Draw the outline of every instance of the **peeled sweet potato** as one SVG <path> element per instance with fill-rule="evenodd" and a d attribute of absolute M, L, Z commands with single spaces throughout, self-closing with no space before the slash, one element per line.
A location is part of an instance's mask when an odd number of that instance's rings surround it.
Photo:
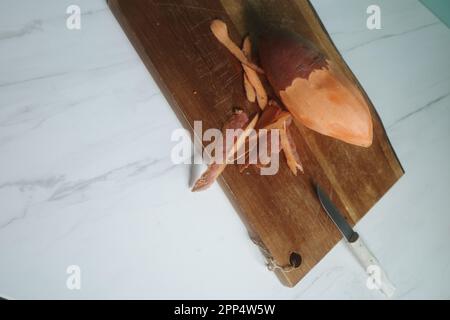
<path fill-rule="evenodd" d="M 283 103 L 295 119 L 307 127 L 320 133 L 359 146 L 368 147 L 372 144 L 373 136 L 373 125 L 368 105 L 355 85 L 319 50 L 312 44 L 298 35 L 288 31 L 273 30 L 259 35 L 258 47 L 260 62 L 271 85 Z"/>

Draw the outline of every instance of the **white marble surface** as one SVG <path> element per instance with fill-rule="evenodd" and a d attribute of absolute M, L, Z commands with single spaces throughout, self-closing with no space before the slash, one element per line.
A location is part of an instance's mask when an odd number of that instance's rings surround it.
<path fill-rule="evenodd" d="M 380 293 L 365 288 L 365 275 L 343 244 L 339 244 L 293 289 L 284 288 L 264 267 L 262 257 L 249 240 L 241 221 L 218 186 L 205 193 L 192 194 L 187 187 L 190 168 L 170 162 L 170 132 L 181 126 L 103 0 L 1 0 L 0 5 L 0 296 L 12 298 L 153 298 L 358 298 L 383 299 Z M 340 50 L 376 105 L 406 174 L 356 227 L 399 287 L 395 298 L 450 298 L 450 173 L 449 169 L 450 149 L 450 31 L 416 0 L 344 0 L 314 0 L 314 5 Z M 79 4 L 82 10 L 82 30 L 67 31 L 65 10 L 69 4 Z M 382 10 L 382 30 L 370 31 L 365 27 L 367 5 L 378 3 Z M 82 290 L 67 290 L 66 285 L 66 267 L 75 264 L 82 269 Z"/>

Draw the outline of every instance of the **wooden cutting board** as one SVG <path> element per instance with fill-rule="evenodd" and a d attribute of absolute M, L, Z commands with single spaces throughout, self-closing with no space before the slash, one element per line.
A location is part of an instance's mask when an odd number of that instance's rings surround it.
<path fill-rule="evenodd" d="M 297 124 L 294 135 L 305 170 L 305 175 L 292 176 L 283 158 L 276 176 L 260 176 L 256 171 L 241 175 L 236 166 L 228 166 L 219 181 L 246 225 L 250 235 L 278 265 L 288 267 L 292 253 L 298 253 L 302 259 L 300 266 L 292 271 L 274 270 L 286 286 L 293 286 L 341 239 L 341 235 L 323 211 L 314 192 L 312 180 L 318 182 L 342 211 L 353 226 L 388 190 L 403 174 L 402 168 L 390 144 L 382 124 L 372 104 L 335 47 L 310 3 L 305 0 L 171 0 L 109 0 L 109 5 L 147 67 L 184 125 L 192 131 L 194 120 L 203 120 L 203 130 L 210 128 L 220 128 L 231 114 L 232 107 L 240 106 L 250 113 L 256 112 L 258 106 L 247 103 L 242 84 L 242 70 L 240 64 L 213 36 L 209 28 L 211 20 L 219 18 L 227 22 L 232 38 L 239 43 L 246 33 L 244 7 L 250 3 L 265 21 L 294 30 L 316 44 L 357 84 L 368 101 L 374 122 L 374 144 L 369 148 L 356 147 L 319 134 Z"/>

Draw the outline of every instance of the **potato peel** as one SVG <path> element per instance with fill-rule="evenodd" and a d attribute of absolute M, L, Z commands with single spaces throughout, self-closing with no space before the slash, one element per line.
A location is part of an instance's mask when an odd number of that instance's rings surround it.
<path fill-rule="evenodd" d="M 263 111 L 266 106 L 268 102 L 268 98 L 267 93 L 257 73 L 246 65 L 242 64 L 245 74 L 248 80 L 252 86 L 256 94 L 256 98 L 259 106 Z M 243 42 L 243 52 L 249 60 L 251 56 L 251 43 L 249 38 L 250 37 L 246 36 Z"/>
<path fill-rule="evenodd" d="M 256 115 L 246 126 L 243 132 L 239 136 L 233 145 L 230 149 L 225 151 L 225 156 L 222 163 L 218 163 L 214 162 L 209 165 L 207 169 L 195 183 L 192 189 L 193 192 L 203 191 L 210 187 L 216 180 L 224 170 L 227 165 L 229 161 L 234 155 L 244 144 L 247 138 L 255 127 L 259 118 L 259 115 Z M 240 129 L 237 127 L 231 128 L 224 126 L 224 131 L 227 129 Z"/>
<path fill-rule="evenodd" d="M 257 66 L 250 61 L 248 59 L 242 51 L 231 39 L 229 35 L 227 25 L 223 21 L 216 19 L 211 22 L 210 28 L 212 32 L 219 42 L 223 44 L 241 63 L 253 70 L 259 73 L 263 74 L 265 72 L 261 68 Z"/>

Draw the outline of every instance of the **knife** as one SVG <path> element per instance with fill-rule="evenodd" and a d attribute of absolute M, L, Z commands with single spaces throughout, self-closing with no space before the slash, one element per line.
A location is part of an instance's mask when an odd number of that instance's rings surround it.
<path fill-rule="evenodd" d="M 376 288 L 383 292 L 388 297 L 392 297 L 395 291 L 395 287 L 389 279 L 376 258 L 371 252 L 360 237 L 357 232 L 354 231 L 337 208 L 317 183 L 316 185 L 316 192 L 322 206 L 328 215 L 343 235 L 353 254 L 364 268 L 369 276 L 367 286 L 372 289 Z"/>

